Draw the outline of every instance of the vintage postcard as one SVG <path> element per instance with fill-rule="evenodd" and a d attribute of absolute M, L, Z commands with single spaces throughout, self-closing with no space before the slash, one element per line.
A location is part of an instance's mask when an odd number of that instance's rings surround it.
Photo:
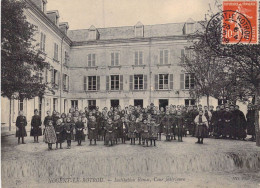
<path fill-rule="evenodd" d="M 65 188 L 98 187 L 125 188 L 200 187 L 204 188 L 235 187 L 260 188 L 260 83 L 259 8 L 260 4 L 258 0 L 1 0 L 1 188 Z"/>

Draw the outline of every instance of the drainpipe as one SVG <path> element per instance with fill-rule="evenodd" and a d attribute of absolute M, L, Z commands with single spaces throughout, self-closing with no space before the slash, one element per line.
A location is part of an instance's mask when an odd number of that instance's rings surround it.
<path fill-rule="evenodd" d="M 59 80 L 60 78 L 60 113 L 62 113 L 62 91 L 63 85 L 62 81 L 63 83 L 62 77 L 63 79 L 63 45 L 62 47 L 64 40 L 65 37 L 63 35 L 61 42 L 61 49 L 60 47 L 61 51 L 61 58 L 60 62 L 61 66 L 61 72 Z"/>

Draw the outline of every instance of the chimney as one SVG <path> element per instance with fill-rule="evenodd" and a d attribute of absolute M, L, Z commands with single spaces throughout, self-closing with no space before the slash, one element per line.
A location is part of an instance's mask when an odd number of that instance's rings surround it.
<path fill-rule="evenodd" d="M 56 10 L 52 10 L 54 11 L 47 11 L 46 14 L 49 19 L 56 25 L 59 26 L 59 12 Z"/>
<path fill-rule="evenodd" d="M 42 12 L 46 13 L 46 8 L 47 0 L 31 0 Z"/>
<path fill-rule="evenodd" d="M 68 22 L 63 22 L 59 24 L 59 29 L 66 35 L 67 35 L 67 31 L 69 28 Z"/>

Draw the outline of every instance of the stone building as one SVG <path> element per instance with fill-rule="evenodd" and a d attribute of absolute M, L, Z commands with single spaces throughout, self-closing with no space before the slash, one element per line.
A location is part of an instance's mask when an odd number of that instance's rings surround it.
<path fill-rule="evenodd" d="M 14 125 L 19 110 L 23 110 L 29 122 L 33 114 L 34 109 L 39 109 L 41 116 L 44 117 L 47 110 L 63 112 L 68 112 L 69 108 L 77 106 L 81 109 L 87 106 L 90 108 L 97 106 L 100 108 L 114 106 L 140 105 L 144 107 L 151 103 L 163 107 L 170 104 L 181 105 L 194 105 L 196 101 L 190 97 L 188 90 L 194 87 L 194 76 L 184 73 L 180 65 L 186 52 L 184 47 L 189 45 L 187 38 L 187 34 L 196 32 L 199 28 L 199 23 L 190 19 L 183 23 L 175 23 L 152 25 L 144 25 L 140 22 L 133 26 L 116 27 L 106 28 L 97 28 L 92 25 L 89 29 L 77 30 L 68 30 L 69 26 L 67 22 L 59 22 L 59 13 L 57 10 L 51 11 L 46 10 L 47 0 L 25 0 L 29 7 L 24 12 L 29 22 L 38 27 L 35 37 L 43 56 L 50 65 L 51 70 L 45 70 L 43 74 L 44 81 L 48 83 L 48 86 L 54 90 L 54 93 L 48 91 L 43 98 L 36 97 L 30 100 L 11 100 L 1 97 L 2 105 L 1 115 L 2 121 L 2 125 L 9 125 L 9 121 Z M 211 99 L 210 103 L 214 103 L 215 99 Z"/>

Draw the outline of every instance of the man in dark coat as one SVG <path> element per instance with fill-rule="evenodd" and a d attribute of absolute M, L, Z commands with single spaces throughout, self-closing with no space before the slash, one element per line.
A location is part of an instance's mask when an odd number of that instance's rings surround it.
<path fill-rule="evenodd" d="M 164 117 L 162 119 L 162 123 L 164 127 L 164 133 L 166 137 L 166 141 L 170 141 L 171 139 L 172 134 L 173 136 L 173 126 L 174 122 L 172 116 L 171 116 L 169 111 L 166 111 L 166 113 Z"/>
<path fill-rule="evenodd" d="M 19 115 L 16 120 L 16 125 L 17 129 L 16 130 L 16 137 L 18 137 L 18 144 L 20 144 L 20 138 L 22 138 L 22 144 L 25 144 L 24 139 L 24 137 L 28 136 L 27 135 L 26 131 L 25 126 L 27 126 L 27 122 L 26 118 L 23 114 L 23 111 L 21 111 L 20 110 Z"/>
<path fill-rule="evenodd" d="M 230 109 L 227 105 L 225 113 L 223 114 L 224 122 L 224 128 L 222 134 L 223 138 L 225 138 L 227 137 L 228 134 L 231 139 L 230 131 L 231 129 L 232 118 L 233 114 L 232 116 L 232 112 L 230 112 Z"/>
<path fill-rule="evenodd" d="M 242 139 L 245 140 L 246 136 L 246 121 L 244 113 L 240 110 L 239 111 L 239 107 L 237 104 L 235 107 L 235 111 L 237 115 L 236 124 L 237 124 L 236 135 L 238 139 Z"/>
<path fill-rule="evenodd" d="M 253 136 L 250 139 L 250 141 L 255 141 L 255 135 L 256 137 L 255 128 L 255 115 L 256 111 L 251 103 L 249 104 L 248 105 L 248 110 L 246 115 L 247 123 L 247 134 Z"/>
<path fill-rule="evenodd" d="M 42 136 L 42 132 L 41 125 L 42 123 L 41 118 L 38 114 L 38 110 L 36 108 L 34 111 L 34 116 L 32 117 L 31 124 L 31 129 L 30 136 L 33 136 L 34 138 L 34 143 L 39 143 L 38 141 L 38 137 L 41 136 Z"/>

